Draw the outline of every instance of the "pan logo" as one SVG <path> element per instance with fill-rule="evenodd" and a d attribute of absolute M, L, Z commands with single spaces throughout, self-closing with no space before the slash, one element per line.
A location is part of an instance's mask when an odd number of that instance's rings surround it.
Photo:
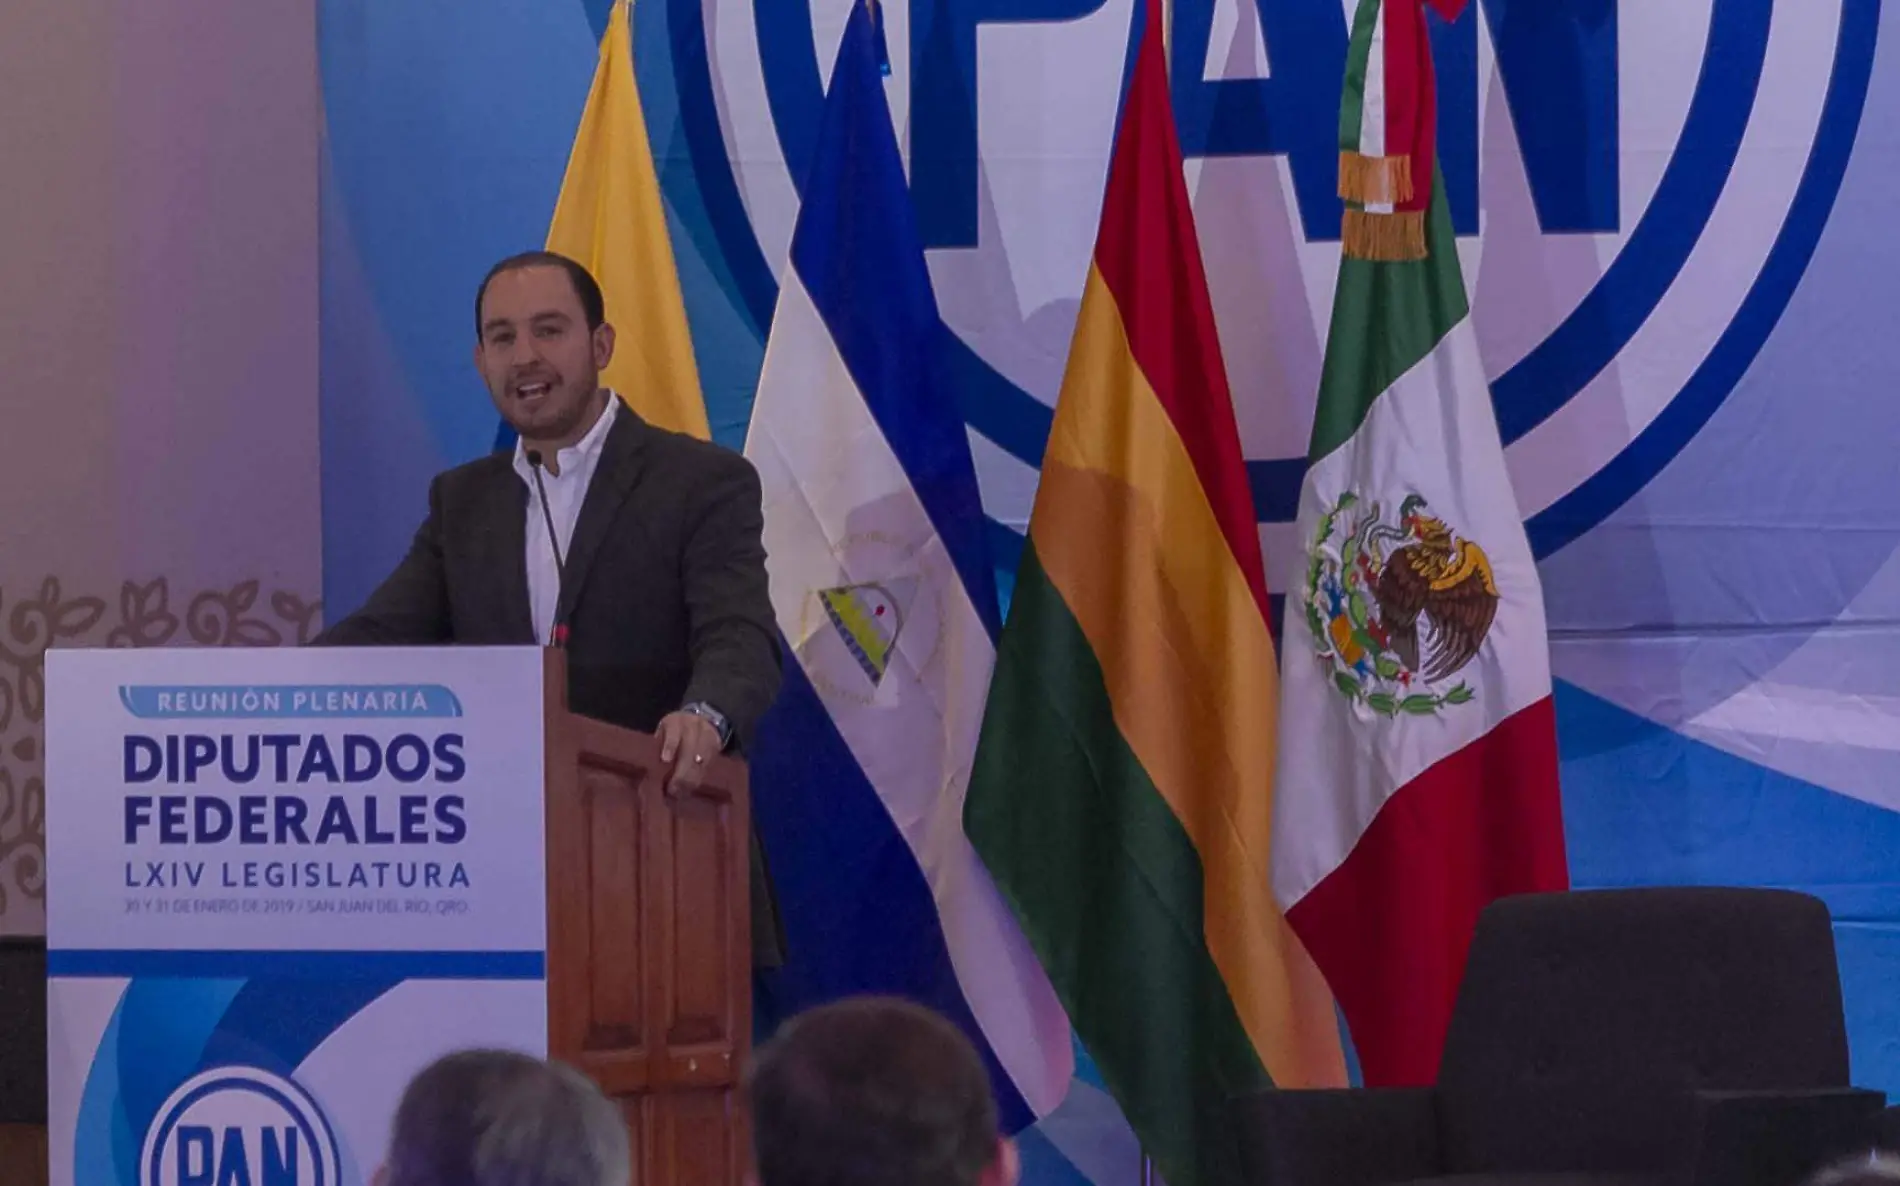
<path fill-rule="evenodd" d="M 1686 0 L 1664 5 L 1595 0 L 1473 0 L 1454 24 L 1431 17 L 1439 80 L 1441 158 L 1495 403 L 1532 539 L 1544 554 L 1593 526 L 1658 473 L 1722 404 L 1762 347 L 1799 281 L 1832 208 L 1862 118 L 1881 0 Z M 1092 238 L 1135 0 L 897 0 L 885 4 L 894 68 L 890 96 L 909 148 L 913 186 L 957 376 L 985 470 L 1038 465 Z M 1350 0 L 1175 0 L 1171 55 L 1176 107 L 1262 521 L 1292 519 L 1337 264 L 1336 127 Z M 689 84 L 685 124 L 719 244 L 742 302 L 762 326 L 776 289 L 767 260 L 782 260 L 819 117 L 824 79 L 849 0 L 723 0 L 701 46 L 675 39 L 675 51 L 707 56 L 697 70 L 718 118 L 695 117 Z"/>
<path fill-rule="evenodd" d="M 146 1133 L 139 1161 L 138 1186 L 340 1186 L 338 1144 L 317 1103 L 295 1083 L 255 1067 L 227 1066 L 202 1072 L 177 1088 L 157 1112 Z"/>

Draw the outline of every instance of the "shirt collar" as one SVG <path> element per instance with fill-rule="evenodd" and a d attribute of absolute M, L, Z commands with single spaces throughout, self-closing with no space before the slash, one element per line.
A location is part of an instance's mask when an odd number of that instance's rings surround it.
<path fill-rule="evenodd" d="M 608 397 L 604 408 L 586 434 L 574 444 L 558 451 L 556 461 L 562 476 L 569 474 L 585 459 L 593 459 L 601 452 L 621 402 L 617 394 L 610 389 L 604 389 Z M 518 438 L 514 454 L 514 468 L 526 479 L 529 469 L 526 459 L 526 445 Z"/>

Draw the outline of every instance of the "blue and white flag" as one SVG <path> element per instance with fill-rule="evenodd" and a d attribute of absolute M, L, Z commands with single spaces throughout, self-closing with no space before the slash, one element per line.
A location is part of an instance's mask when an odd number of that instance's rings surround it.
<path fill-rule="evenodd" d="M 994 659 L 1000 619 L 968 437 L 934 357 L 941 327 L 880 72 L 880 33 L 866 4 L 854 5 L 837 59 L 769 340 L 745 452 L 760 471 L 773 602 L 789 648 L 785 687 L 751 754 L 755 807 L 780 895 L 789 945 L 788 966 L 766 978 L 764 1007 L 785 1012 L 854 992 L 895 993 L 927 1004 L 962 1024 L 987 1058 L 1008 1128 L 1020 1128 L 1059 1105 L 1074 1074 L 1070 1027 L 1058 999 L 961 828 L 963 801 Z"/>

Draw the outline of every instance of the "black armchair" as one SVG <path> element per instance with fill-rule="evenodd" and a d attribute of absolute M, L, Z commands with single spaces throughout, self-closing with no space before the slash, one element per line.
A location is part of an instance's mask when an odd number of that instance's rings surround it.
<path fill-rule="evenodd" d="M 1480 917 L 1434 1087 L 1411 1089 L 1267 1092 L 1234 1101 L 1234 1118 L 1249 1186 L 1384 1186 L 1440 1180 L 1480 1186 L 1787 1186 L 1834 1157 L 1873 1147 L 1885 1096 L 1848 1087 L 1848 1053 L 1832 929 L 1826 906 L 1810 896 L 1775 890 L 1678 888 L 1520 896 L 1491 905 Z"/>

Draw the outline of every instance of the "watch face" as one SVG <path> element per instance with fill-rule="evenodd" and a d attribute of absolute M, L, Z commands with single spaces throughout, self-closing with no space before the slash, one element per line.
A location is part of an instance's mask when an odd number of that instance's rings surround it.
<path fill-rule="evenodd" d="M 721 737 L 722 742 L 727 738 L 729 727 L 726 717 L 721 713 L 705 704 L 695 704 L 687 707 L 686 711 L 702 717 L 712 724 Z"/>

